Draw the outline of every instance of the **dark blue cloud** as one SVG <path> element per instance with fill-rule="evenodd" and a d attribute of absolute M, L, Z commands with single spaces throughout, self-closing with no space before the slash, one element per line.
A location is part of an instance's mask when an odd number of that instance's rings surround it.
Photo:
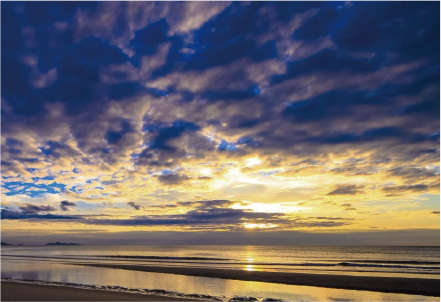
<path fill-rule="evenodd" d="M 393 61 L 403 61 L 422 56 L 434 56 L 439 50 L 439 15 L 430 12 L 439 10 L 439 3 L 435 2 L 431 3 L 423 2 L 416 3 L 408 2 L 404 3 L 396 2 L 381 2 L 374 5 L 366 2 L 352 2 L 350 6 L 345 7 L 344 3 L 329 2 L 316 5 L 321 7 L 317 14 L 311 18 L 292 35 L 294 39 L 308 40 L 329 35 L 337 44 L 342 49 L 354 51 L 365 51 L 372 52 L 384 59 L 394 53 L 399 55 Z"/>
<path fill-rule="evenodd" d="M 253 40 L 245 39 L 239 39 L 235 40 L 229 41 L 223 44 L 209 44 L 204 46 L 203 48 L 197 49 L 185 66 L 187 70 L 196 69 L 205 69 L 216 66 L 227 64 L 235 60 L 247 55 L 251 55 L 256 49 L 256 45 Z"/>
<path fill-rule="evenodd" d="M 276 58 L 278 55 L 277 49 L 275 41 L 267 41 L 267 42 L 263 44 L 255 50 L 252 54 L 253 59 L 256 61 L 261 61 L 273 58 Z"/>
<path fill-rule="evenodd" d="M 19 148 L 23 147 L 24 143 L 19 140 L 8 138 L 6 139 L 6 144 L 4 145 L 2 145 L 2 152 L 9 153 L 11 158 L 14 158 L 21 154 L 22 154 L 22 150 Z"/>
<path fill-rule="evenodd" d="M 277 12 L 277 20 L 278 20 L 285 24 L 289 23 L 292 19 L 293 15 L 303 13 L 308 10 L 321 9 L 325 6 L 329 6 L 336 7 L 344 5 L 344 1 L 327 2 L 321 1 L 281 1 L 273 4 Z"/>
<path fill-rule="evenodd" d="M 134 132 L 134 130 L 132 126 L 128 120 L 122 119 L 120 122 L 120 126 L 121 130 L 117 131 L 109 130 L 106 135 L 106 139 L 109 144 L 116 144 L 123 138 L 124 134 Z"/>
<path fill-rule="evenodd" d="M 55 152 L 58 149 L 66 149 L 66 145 L 63 144 L 58 142 L 52 141 L 47 141 L 44 147 L 41 148 L 42 153 L 48 156 L 53 156 L 58 158 L 60 157 L 59 153 Z"/>
<path fill-rule="evenodd" d="M 439 2 L 380 2 L 376 3 L 314 2 L 235 2 L 193 31 L 183 34 L 176 30 L 177 17 L 170 11 L 149 24 L 143 23 L 142 11 L 135 16 L 128 13 L 129 3 L 121 2 L 114 7 L 115 19 L 105 29 L 100 22 L 90 22 L 81 28 L 76 17 L 80 9 L 85 15 L 98 17 L 106 3 L 76 2 L 6 2 L 2 4 L 2 84 L 2 135 L 8 138 L 3 149 L 8 158 L 2 161 L 5 167 L 37 162 L 40 150 L 48 161 L 67 156 L 74 156 L 74 152 L 62 143 L 43 137 L 39 142 L 47 142 L 34 154 L 26 154 L 26 147 L 13 141 L 15 130 L 30 127 L 43 136 L 50 129 L 58 129 L 57 121 L 43 123 L 47 107 L 54 108 L 60 104 L 66 111 L 57 118 L 68 126 L 80 149 L 88 155 L 99 155 L 107 162 L 114 162 L 126 134 L 138 132 L 135 121 L 106 120 L 114 100 L 130 116 L 129 108 L 135 108 L 146 99 L 158 102 L 160 110 L 182 105 L 183 119 L 164 125 L 161 120 L 172 121 L 178 117 L 167 116 L 168 112 L 158 112 L 158 120 L 151 120 L 141 131 L 146 132 L 143 151 L 131 155 L 135 164 L 143 162 L 157 166 L 172 166 L 186 155 L 185 147 L 173 145 L 173 140 L 187 133 L 196 138 L 203 125 L 212 125 L 222 139 L 224 131 L 237 135 L 233 142 L 222 141 L 207 152 L 234 151 L 274 147 L 284 149 L 289 146 L 325 145 L 347 143 L 356 146 L 361 142 L 390 141 L 416 145 L 424 141 L 424 146 L 415 147 L 412 154 L 436 154 L 436 145 L 439 135 Z M 360 77 L 375 72 L 380 74 L 383 68 L 416 61 L 422 62 L 420 67 L 402 74 L 403 83 L 385 80 L 378 88 L 361 90 L 355 86 L 315 95 L 314 85 L 304 84 L 315 96 L 309 99 L 290 99 L 291 91 L 274 91 L 289 85 L 279 83 L 308 74 L 332 75 L 343 70 Z M 291 59 L 283 52 L 285 47 L 290 48 L 289 42 L 311 45 L 320 37 L 328 37 L 337 46 L 305 57 L 295 55 L 303 48 L 295 49 Z M 225 71 L 228 76 L 207 74 L 212 78 L 202 87 L 191 87 L 172 76 L 185 78 L 188 72 L 194 77 L 211 68 L 231 64 L 233 72 Z M 239 68 L 233 63 L 245 57 L 250 65 L 273 58 L 280 64 L 286 64 L 286 71 L 276 71 L 275 63 L 267 70 Z M 184 111 L 201 105 L 201 112 L 208 106 L 218 106 L 218 115 L 206 120 L 202 116 Z M 294 16 L 315 9 L 315 14 L 294 31 L 288 27 Z M 43 85 L 35 85 L 35 76 L 55 71 L 56 77 Z M 373 120 L 391 120 L 390 127 L 372 126 Z M 153 61 L 149 70 L 140 70 L 141 59 Z M 157 53 L 163 44 L 171 43 L 167 54 Z M 351 131 L 337 131 L 332 129 L 352 129 L 351 123 L 365 124 Z M 257 110 L 250 115 L 241 107 L 249 105 L 248 110 Z M 91 159 L 81 158 L 83 162 L 91 164 Z M 411 97 L 413 101 L 398 100 Z M 424 92 L 434 90 L 431 95 Z"/>
<path fill-rule="evenodd" d="M 259 87 L 255 85 L 251 85 L 248 89 L 242 90 L 232 90 L 228 91 L 214 90 L 207 90 L 202 92 L 200 96 L 204 99 L 208 100 L 209 102 L 223 100 L 223 101 L 240 100 L 246 99 L 258 96 L 260 95 L 260 91 Z"/>
<path fill-rule="evenodd" d="M 361 185 L 342 185 L 338 186 L 333 190 L 330 192 L 326 194 L 328 195 L 354 195 L 360 193 L 363 186 Z M 350 204 L 346 206 L 350 207 Z"/>
<path fill-rule="evenodd" d="M 146 27 L 142 29 L 135 32 L 135 38 L 130 41 L 130 45 L 136 53 L 138 55 L 151 55 L 155 53 L 157 49 L 158 45 L 168 40 L 168 32 L 169 26 L 165 19 L 160 20 L 160 21 L 150 24 Z"/>
<path fill-rule="evenodd" d="M 16 55 L 9 52 L 6 49 L 2 51 L 2 67 L 1 65 L 2 74 L 7 74 L 7 76 L 2 76 L 1 80 L 2 92 L 2 96 L 6 98 L 11 103 L 16 114 L 32 114 L 40 109 L 40 103 L 30 101 L 29 98 L 31 98 L 34 91 L 32 86 L 28 81 L 28 75 L 30 72 L 30 68 L 21 63 Z"/>
<path fill-rule="evenodd" d="M 259 14 L 259 8 L 263 7 L 266 3 L 262 2 L 253 2 L 250 4 L 245 6 L 241 3 L 237 2 L 229 6 L 221 13 L 213 19 L 204 24 L 201 28 L 195 31 L 194 36 L 195 43 L 201 45 L 210 45 L 215 44 L 219 45 L 230 42 L 236 39 L 243 37 L 247 35 L 261 33 L 263 29 L 268 29 L 269 22 L 261 19 L 261 23 L 257 22 L 261 18 Z"/>
<path fill-rule="evenodd" d="M 254 127 L 260 123 L 260 119 L 258 118 L 251 118 L 244 115 L 238 115 L 240 114 L 231 116 L 228 122 L 228 127 L 231 128 L 250 128 Z"/>
<path fill-rule="evenodd" d="M 274 42 L 270 41 L 258 47 L 254 40 L 245 37 L 241 39 L 233 39 L 221 44 L 207 44 L 201 47 L 195 46 L 195 52 L 185 61 L 185 70 L 202 70 L 217 66 L 228 64 L 242 57 L 249 57 L 256 61 L 262 61 L 268 59 L 277 57 L 277 49 Z"/>
<path fill-rule="evenodd" d="M 139 205 L 132 201 L 133 202 L 127 202 L 127 204 L 136 210 L 141 210 L 143 207 Z"/>
<path fill-rule="evenodd" d="M 16 220 L 21 219 L 19 220 L 28 219 L 33 219 L 54 220 L 63 220 L 70 219 L 68 220 L 78 219 L 82 219 L 82 217 L 78 216 L 59 215 L 53 214 L 37 214 L 27 213 L 19 211 L 16 211 L 8 209 L 2 209 L 1 212 L 1 219 L 4 220 Z"/>
<path fill-rule="evenodd" d="M 123 1 L 122 1 L 118 3 L 120 12 L 121 13 L 117 14 L 117 18 L 114 26 L 112 32 L 113 36 L 117 38 L 121 37 L 129 28 L 129 21 L 126 16 L 123 12 L 127 9 L 127 3 Z"/>
<path fill-rule="evenodd" d="M 7 48 L 4 54 L 2 51 L 2 61 L 5 62 L 2 66 L 2 71 L 9 76 L 2 78 L 2 95 L 7 98 L 13 108 L 15 114 L 22 115 L 35 115 L 40 113 L 43 108 L 44 103 L 60 101 L 66 103 L 66 114 L 74 114 L 82 111 L 89 102 L 100 101 L 103 99 L 93 97 L 94 87 L 98 80 L 98 74 L 100 67 L 115 63 L 122 63 L 128 60 L 128 57 L 118 48 L 109 44 L 98 38 L 91 37 L 85 39 L 77 44 L 75 44 L 58 58 L 54 57 L 54 65 L 60 75 L 59 79 L 53 85 L 46 88 L 38 89 L 32 87 L 29 81 L 29 76 L 31 69 L 19 61 L 19 55 L 15 53 L 10 53 Z"/>
<path fill-rule="evenodd" d="M 292 102 L 286 106 L 282 113 L 282 115 L 296 123 L 308 123 L 328 119 L 335 119 L 352 114 L 354 107 L 362 102 L 369 102 L 371 99 L 364 94 L 359 93 L 355 94 L 350 94 L 340 91 L 334 91 L 317 96 L 309 100 Z"/>
<path fill-rule="evenodd" d="M 284 217 L 283 213 L 272 213 L 254 212 L 241 209 L 232 209 L 227 207 L 234 203 L 227 200 L 206 200 L 208 201 L 190 202 L 179 202 L 178 206 L 189 206 L 193 208 L 184 214 L 170 215 L 161 215 L 135 216 L 129 219 L 82 219 L 81 223 L 96 225 L 111 225 L 134 226 L 138 225 L 151 226 L 156 226 L 160 225 L 165 226 L 215 226 L 233 229 L 248 221 L 255 223 L 272 223 L 281 226 L 325 227 L 335 227 L 350 224 L 350 219 L 346 219 L 337 217 L 309 217 L 305 219 L 297 219 L 290 221 Z M 175 207 L 175 205 L 165 205 L 165 207 Z"/>
<path fill-rule="evenodd" d="M 234 225 L 249 220 L 267 223 L 278 223 L 283 224 L 287 222 L 281 213 L 273 213 L 253 212 L 240 209 L 232 209 L 227 207 L 235 202 L 225 200 L 205 200 L 207 201 L 189 202 L 180 202 L 179 206 L 189 206 L 193 208 L 184 214 L 170 215 L 157 215 L 132 217 L 131 219 L 110 220 L 108 219 L 89 219 L 82 221 L 89 224 L 106 225 L 189 225 Z"/>
<path fill-rule="evenodd" d="M 70 208 L 68 207 L 75 207 L 78 205 L 74 202 L 72 202 L 65 200 L 60 202 L 60 207 L 62 211 L 70 211 Z"/>
<path fill-rule="evenodd" d="M 97 81 L 99 67 L 112 64 L 122 63 L 128 60 L 127 55 L 122 52 L 118 47 L 111 45 L 99 38 L 92 37 L 88 37 L 77 44 L 65 55 L 61 61 L 58 69 L 61 74 L 66 76 L 77 77 L 87 80 Z"/>
<path fill-rule="evenodd" d="M 135 95 L 145 89 L 137 82 L 121 82 L 123 83 L 113 84 L 109 89 L 109 95 L 110 99 L 117 100 L 123 99 L 127 97 Z"/>
<path fill-rule="evenodd" d="M 13 138 L 7 138 L 6 141 L 7 146 L 12 147 L 16 147 L 21 146 L 24 144 L 21 141 Z"/>
<path fill-rule="evenodd" d="M 411 133 L 401 128 L 393 127 L 384 127 L 382 128 L 373 128 L 360 133 L 343 133 L 335 135 L 317 136 L 311 136 L 305 139 L 305 142 L 309 142 L 323 144 L 344 144 L 359 143 L 377 141 L 385 141 L 403 143 L 409 143 L 438 142 L 440 137 L 439 133 L 428 134 L 422 133 Z"/>
<path fill-rule="evenodd" d="M 345 21 L 345 25 L 336 31 L 333 37 L 340 47 L 347 49 L 359 51 L 390 52 L 400 53 L 398 60 L 404 60 L 411 59 L 417 56 L 435 56 L 435 52 L 439 52 L 439 15 L 430 13 L 433 11 L 439 11 L 440 7 L 438 2 L 420 2 L 416 3 L 408 2 L 382 2 L 377 5 L 372 5 L 362 2 L 355 2 L 351 8 L 347 11 L 349 18 Z"/>
<path fill-rule="evenodd" d="M 232 225 L 242 223 L 246 220 L 258 221 L 266 223 L 274 222 L 279 223 L 287 223 L 287 220 L 283 219 L 283 214 L 279 213 L 273 213 L 253 212 L 240 209 L 232 209 L 228 207 L 235 202 L 225 200 L 204 200 L 206 201 L 188 202 L 180 202 L 180 206 L 189 206 L 193 209 L 188 210 L 185 214 L 140 216 L 129 219 L 112 220 L 106 219 L 85 219 L 81 216 L 55 215 L 45 213 L 57 210 L 51 206 L 39 206 L 28 204 L 20 208 L 20 210 L 15 210 L 7 208 L 2 209 L 1 214 L 1 219 L 80 219 L 82 223 L 102 225 L 204 225 L 208 224 L 221 225 Z M 133 202 L 126 203 L 139 211 L 142 207 Z M 74 206 L 73 203 L 66 204 L 65 206 Z M 63 206 L 63 201 L 60 205 Z"/>
<path fill-rule="evenodd" d="M 429 116 L 433 118 L 438 118 L 439 120 L 440 114 L 440 106 L 439 97 L 438 99 L 434 98 L 434 99 L 426 101 L 421 102 L 404 107 L 400 109 L 400 113 L 404 115 L 420 115 Z"/>
<path fill-rule="evenodd" d="M 369 115 L 363 116 L 357 108 L 364 106 L 376 106 L 376 118 L 400 115 L 414 115 L 423 114 L 428 118 L 434 120 L 439 120 L 439 93 L 435 93 L 430 99 L 417 103 L 403 107 L 397 106 L 394 98 L 406 95 L 416 95 L 431 85 L 439 85 L 436 81 L 439 76 L 435 76 L 424 81 L 417 81 L 414 83 L 406 85 L 395 85 L 391 84 L 383 86 L 374 92 L 370 91 L 365 91 L 353 93 L 338 90 L 328 92 L 307 100 L 292 102 L 287 105 L 281 114 L 295 123 L 310 123 L 327 120 L 333 120 L 337 122 L 340 118 L 345 117 L 350 118 L 355 116 L 358 120 L 373 118 Z"/>
<path fill-rule="evenodd" d="M 176 35 L 168 38 L 171 44 L 169 51 L 167 55 L 165 64 L 159 67 L 152 71 L 152 77 L 154 78 L 165 75 L 170 72 L 174 70 L 174 68 L 178 68 L 187 61 L 188 61 L 191 56 L 182 52 L 182 51 L 185 46 L 184 38 Z"/>
<path fill-rule="evenodd" d="M 188 131 L 192 132 L 197 131 L 201 128 L 199 126 L 193 123 L 183 120 L 177 120 L 169 126 L 153 126 L 149 125 L 144 129 L 150 132 L 157 132 L 156 136 L 150 145 L 150 149 L 156 149 L 168 151 L 173 151 L 175 148 L 170 146 L 166 143 L 171 139 L 176 138 L 181 136 L 184 132 Z"/>
<path fill-rule="evenodd" d="M 42 26 L 58 21 L 71 21 L 73 16 L 77 10 L 81 9 L 84 10 L 94 10 L 97 6 L 99 2 L 90 1 L 86 2 L 62 1 L 43 2 L 32 2 L 26 3 L 25 8 L 26 8 L 24 13 L 26 16 L 27 24 L 35 26 Z M 17 3 L 24 4 L 22 1 Z"/>
<path fill-rule="evenodd" d="M 353 58 L 339 54 L 337 50 L 326 49 L 328 50 L 323 50 L 314 55 L 302 60 L 292 61 L 287 63 L 287 70 L 286 74 L 275 75 L 271 80 L 274 85 L 282 82 L 285 80 L 297 77 L 305 74 L 309 74 L 319 72 L 333 72 L 345 70 L 357 72 L 371 72 L 380 69 L 382 66 L 381 61 L 375 59 L 361 58 L 359 59 Z"/>
<path fill-rule="evenodd" d="M 239 138 L 236 143 L 236 145 L 244 145 L 248 147 L 257 147 L 261 146 L 261 143 L 258 141 L 249 136 L 245 136 L 240 138 Z"/>
<path fill-rule="evenodd" d="M 177 173 L 166 173 L 158 176 L 158 180 L 162 183 L 168 185 L 177 185 L 182 183 L 188 180 L 189 178 L 185 175 L 181 175 Z"/>
<path fill-rule="evenodd" d="M 328 3 L 324 3 L 317 5 L 313 5 L 316 7 L 311 7 L 311 9 L 316 8 L 320 8 L 316 15 L 311 18 L 312 19 L 307 20 L 305 24 L 294 33 L 293 38 L 298 39 L 313 39 L 326 36 L 335 32 L 339 29 L 345 26 L 347 21 L 351 14 L 351 12 L 338 8 L 344 5 L 344 3 L 330 2 Z"/>
<path fill-rule="evenodd" d="M 56 211 L 56 208 L 52 206 L 47 205 L 41 205 L 27 204 L 23 206 L 20 206 L 19 208 L 23 214 L 37 214 L 41 212 L 47 212 Z"/>
<path fill-rule="evenodd" d="M 194 36 L 194 44 L 191 46 L 194 52 L 185 63 L 185 69 L 190 70 L 194 69 L 199 70 L 230 63 L 242 57 L 249 57 L 256 61 L 277 57 L 277 50 L 273 41 L 269 41 L 258 48 L 253 36 L 268 31 L 270 23 L 259 16 L 259 10 L 265 3 L 253 2 L 245 7 L 239 3 L 234 3 L 228 7 L 214 19 L 207 22 L 200 29 L 195 31 Z"/>

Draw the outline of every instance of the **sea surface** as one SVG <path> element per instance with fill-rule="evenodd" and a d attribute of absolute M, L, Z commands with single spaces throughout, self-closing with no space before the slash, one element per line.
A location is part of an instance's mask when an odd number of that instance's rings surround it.
<path fill-rule="evenodd" d="M 31 282 L 58 282 L 62 284 L 85 286 L 108 286 L 115 290 L 158 290 L 170 295 L 206 295 L 227 301 L 235 296 L 250 297 L 260 300 L 269 298 L 293 301 L 435 301 L 439 298 L 421 296 L 313 287 L 198 277 L 71 265 L 80 262 L 164 266 L 197 267 L 239 270 L 282 272 L 297 272 L 321 274 L 335 274 L 424 278 L 440 278 L 440 247 L 304 247 L 282 246 L 204 246 L 2 246 L 1 277 L 5 279 L 27 280 Z"/>

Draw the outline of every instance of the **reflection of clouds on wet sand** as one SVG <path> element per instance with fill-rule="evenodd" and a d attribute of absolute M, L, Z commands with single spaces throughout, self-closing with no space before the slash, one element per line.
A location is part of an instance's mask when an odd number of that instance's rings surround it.
<path fill-rule="evenodd" d="M 202 294 L 221 297 L 246 296 L 265 298 L 269 297 L 294 301 L 304 300 L 309 301 L 328 301 L 335 297 L 339 299 L 351 301 L 432 301 L 434 300 L 430 297 L 395 294 L 377 293 L 373 292 L 312 287 L 308 286 L 298 286 L 256 282 L 185 276 L 172 274 L 163 274 L 123 270 L 119 270 L 117 275 L 114 269 L 67 265 L 48 262 L 40 263 L 35 261 L 23 260 L 16 261 L 2 260 L 2 278 L 10 278 L 40 280 L 45 281 L 97 285 L 108 285 L 144 289 L 162 289 L 187 294 Z"/>

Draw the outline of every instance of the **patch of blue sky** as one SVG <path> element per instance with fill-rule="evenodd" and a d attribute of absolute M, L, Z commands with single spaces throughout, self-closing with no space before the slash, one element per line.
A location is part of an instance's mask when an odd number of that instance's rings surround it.
<path fill-rule="evenodd" d="M 223 151 L 227 150 L 228 151 L 235 151 L 239 149 L 234 143 L 230 143 L 224 140 L 222 140 L 222 141 L 218 146 L 218 150 Z"/>
<path fill-rule="evenodd" d="M 259 86 L 257 84 L 252 90 L 252 91 L 256 96 L 261 95 L 261 90 Z"/>
<path fill-rule="evenodd" d="M 90 209 L 95 208 L 98 206 L 95 204 L 93 204 L 82 201 L 77 201 L 76 203 L 78 207 L 80 207 L 82 209 Z"/>
<path fill-rule="evenodd" d="M 11 196 L 19 194 L 27 195 L 31 197 L 34 197 L 41 194 L 46 193 L 53 194 L 57 194 L 65 190 L 65 185 L 59 183 L 53 182 L 49 184 L 42 184 L 28 183 L 17 181 L 7 182 L 3 183 L 2 187 L 9 190 L 5 195 Z M 44 179 L 49 180 L 46 178 L 39 178 Z"/>
<path fill-rule="evenodd" d="M 440 210 L 440 195 L 436 194 L 421 194 L 418 199 L 415 199 L 416 202 L 420 203 L 420 208 L 423 209 L 429 209 Z"/>
<path fill-rule="evenodd" d="M 401 205 L 399 209 L 395 209 L 394 211 L 402 212 L 403 211 L 414 211 L 415 209 L 424 210 L 440 210 L 440 195 L 436 194 L 421 194 L 416 197 L 411 199 L 403 200 Z M 391 200 L 374 201 L 370 200 L 363 202 L 357 204 L 358 207 L 364 207 L 366 206 L 372 209 L 376 207 L 380 208 L 379 212 L 383 211 L 383 207 L 387 208 L 391 206 Z M 408 206 L 405 205 L 408 204 Z"/>
<path fill-rule="evenodd" d="M 167 96 L 170 93 L 166 90 L 163 90 L 155 88 L 147 88 L 147 91 L 151 93 L 153 95 L 159 97 Z"/>
<path fill-rule="evenodd" d="M 92 178 L 94 179 L 89 179 L 85 181 L 87 182 L 85 183 L 90 184 L 94 181 L 98 181 L 98 178 Z"/>
<path fill-rule="evenodd" d="M 83 189 L 76 187 L 78 186 L 74 186 L 69 189 L 69 190 L 75 193 L 83 193 Z"/>
<path fill-rule="evenodd" d="M 46 176 L 44 177 L 34 177 L 31 179 L 35 182 L 36 182 L 40 180 L 53 180 L 56 178 L 52 176 Z"/>

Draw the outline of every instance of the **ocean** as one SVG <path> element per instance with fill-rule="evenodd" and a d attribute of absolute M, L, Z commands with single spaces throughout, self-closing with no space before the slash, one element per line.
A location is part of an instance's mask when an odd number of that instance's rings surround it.
<path fill-rule="evenodd" d="M 314 287 L 200 277 L 82 266 L 72 264 L 85 263 L 128 264 L 162 266 L 196 267 L 238 270 L 278 272 L 295 272 L 319 274 L 332 274 L 440 279 L 440 247 L 307 247 L 285 246 L 203 246 L 2 246 L 2 267 L 1 271 L 3 279 L 27 280 L 27 282 L 44 282 L 82 286 L 101 286 L 116 290 L 157 290 L 169 295 L 204 295 L 224 300 L 237 296 L 260 300 L 271 298 L 289 301 L 334 301 L 338 300 L 351 301 L 429 301 L 440 300 L 433 297 Z"/>

